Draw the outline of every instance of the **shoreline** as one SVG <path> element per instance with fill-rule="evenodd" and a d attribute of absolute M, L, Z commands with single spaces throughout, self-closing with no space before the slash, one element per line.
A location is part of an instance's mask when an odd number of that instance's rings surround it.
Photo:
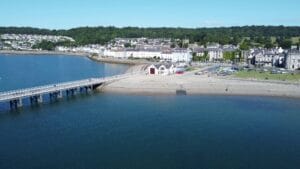
<path fill-rule="evenodd" d="M 145 60 L 135 60 L 125 59 L 121 59 L 110 57 L 94 57 L 90 55 L 90 56 L 87 57 L 94 61 L 99 62 L 110 63 L 119 64 L 136 65 L 138 65 L 148 64 L 153 63 Z"/>
<path fill-rule="evenodd" d="M 52 51 L 23 51 L 7 50 L 0 50 L 0 54 L 13 55 L 61 55 L 74 56 L 78 56 L 89 57 L 89 54 L 83 53 L 64 52 Z"/>
<path fill-rule="evenodd" d="M 228 77 L 230 78 L 214 77 L 208 77 L 204 75 L 200 76 L 195 75 L 192 73 L 187 73 L 183 75 L 160 76 L 146 75 L 135 75 L 135 76 L 110 83 L 97 89 L 98 91 L 108 93 L 139 95 L 178 95 L 177 91 L 184 91 L 184 95 L 208 95 L 231 96 L 267 96 L 274 97 L 295 98 L 300 99 L 300 82 L 286 82 L 266 81 L 250 79 L 243 79 Z M 146 65 L 151 62 L 144 62 L 140 60 L 131 60 L 93 57 L 86 53 L 59 52 L 55 51 L 18 51 L 0 50 L 0 54 L 17 55 L 19 54 L 24 55 L 44 55 L 42 54 L 53 55 L 82 56 L 91 59 L 92 61 L 117 64 L 127 64 L 132 66 L 128 71 L 139 71 L 145 69 Z"/>
<path fill-rule="evenodd" d="M 0 50 L 0 54 L 11 55 L 60 55 L 73 56 L 77 56 L 86 57 L 93 61 L 98 62 L 115 64 L 119 64 L 136 65 L 147 64 L 152 63 L 144 60 L 138 60 L 120 59 L 108 57 L 94 57 L 90 54 L 86 53 L 65 52 L 53 51 L 25 51 L 7 50 Z"/>
<path fill-rule="evenodd" d="M 252 82 L 235 79 L 223 79 L 215 77 L 210 77 L 202 76 L 202 77 L 190 75 L 184 76 L 173 75 L 169 76 L 161 76 L 141 75 L 137 75 L 137 76 L 124 79 L 108 84 L 98 89 L 98 91 L 106 93 L 118 94 L 141 95 L 183 95 L 176 92 L 180 91 L 184 91 L 184 95 L 201 95 L 224 96 L 259 96 L 278 97 L 300 99 L 300 83 L 290 84 L 282 84 L 271 82 L 266 82 L 254 81 Z"/>
<path fill-rule="evenodd" d="M 263 97 L 276 98 L 293 99 L 300 100 L 300 96 L 296 96 L 278 95 L 272 95 L 254 94 L 233 94 L 215 93 L 195 93 L 197 92 L 192 93 L 188 93 L 185 95 L 179 95 L 173 92 L 169 92 L 163 93 L 146 91 L 146 92 L 126 92 L 107 90 L 107 88 L 103 89 L 99 89 L 101 88 L 97 89 L 97 92 L 101 94 L 101 93 L 105 94 L 114 95 L 135 96 L 163 96 L 161 97 L 168 96 L 182 97 L 187 96 L 185 97 L 194 96 L 207 96 L 224 97 L 228 96 L 229 97 Z"/>

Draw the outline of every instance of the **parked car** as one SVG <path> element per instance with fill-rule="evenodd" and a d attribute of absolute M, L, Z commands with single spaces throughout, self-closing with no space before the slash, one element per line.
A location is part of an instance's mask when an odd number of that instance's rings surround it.
<path fill-rule="evenodd" d="M 201 72 L 196 72 L 195 75 L 203 75 L 204 73 L 200 71 Z"/>
<path fill-rule="evenodd" d="M 179 74 L 184 74 L 184 71 L 177 71 L 176 74 L 181 75 Z"/>
<path fill-rule="evenodd" d="M 272 74 L 279 74 L 281 73 L 276 70 L 272 70 L 271 73 Z"/>

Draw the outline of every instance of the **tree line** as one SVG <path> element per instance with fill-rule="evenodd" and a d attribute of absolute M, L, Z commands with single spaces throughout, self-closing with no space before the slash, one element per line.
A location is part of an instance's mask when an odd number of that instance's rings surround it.
<path fill-rule="evenodd" d="M 205 45 L 210 42 L 214 42 L 222 44 L 231 44 L 235 45 L 239 44 L 246 49 L 253 46 L 259 46 L 269 48 L 273 47 L 276 45 L 288 48 L 293 44 L 299 44 L 300 31 L 300 27 L 296 26 L 292 27 L 278 26 L 244 26 L 242 27 L 230 27 L 208 28 L 149 28 L 127 27 L 122 28 L 114 27 L 82 27 L 66 30 L 54 30 L 25 27 L 0 27 L 0 34 L 10 33 L 19 34 L 29 34 L 52 35 L 68 36 L 74 38 L 77 43 L 73 45 L 100 44 L 104 45 L 115 38 L 137 38 L 141 37 L 154 38 L 189 39 L 191 43 L 197 43 L 200 45 Z M 299 39 L 296 41 L 291 40 L 295 37 Z"/>

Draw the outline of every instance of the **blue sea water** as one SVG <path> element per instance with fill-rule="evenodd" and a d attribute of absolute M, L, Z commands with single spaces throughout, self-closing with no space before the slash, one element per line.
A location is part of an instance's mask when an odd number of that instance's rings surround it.
<path fill-rule="evenodd" d="M 300 168 L 300 101 L 296 99 L 261 97 L 223 96 L 145 96 L 115 95 L 103 93 L 97 93 L 90 95 L 83 95 L 53 103 L 48 103 L 35 107 L 26 107 L 19 111 L 0 110 L 0 169 L 54 169 L 95 169 L 99 168 L 108 169 L 161 169 L 197 169 L 201 168 L 208 169 L 265 169 Z M 105 76 L 124 72 L 129 67 L 122 65 L 116 65 L 96 63 L 82 57 L 64 56 L 12 56 L 0 55 L 0 91 L 31 86 L 60 81 L 77 80 L 94 76 Z"/>

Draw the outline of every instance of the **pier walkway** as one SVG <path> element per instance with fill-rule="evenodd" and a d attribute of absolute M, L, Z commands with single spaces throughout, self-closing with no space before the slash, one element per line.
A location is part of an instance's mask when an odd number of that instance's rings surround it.
<path fill-rule="evenodd" d="M 0 102 L 10 102 L 10 109 L 16 109 L 23 106 L 23 99 L 30 99 L 30 104 L 38 104 L 43 102 L 43 98 L 48 95 L 50 100 L 62 98 L 65 94 L 67 96 L 74 95 L 77 93 L 89 92 L 106 83 L 112 82 L 116 80 L 127 78 L 136 74 L 141 74 L 141 72 L 135 72 L 131 73 L 102 78 L 91 78 L 82 80 L 66 82 L 48 85 L 40 86 L 29 88 L 22 89 L 3 92 L 0 92 Z"/>

